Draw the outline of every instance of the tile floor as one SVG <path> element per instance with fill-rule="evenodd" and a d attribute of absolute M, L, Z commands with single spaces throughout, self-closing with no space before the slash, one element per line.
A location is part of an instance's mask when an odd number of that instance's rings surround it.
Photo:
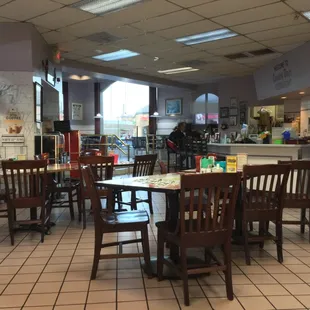
<path fill-rule="evenodd" d="M 101 261 L 96 281 L 90 281 L 90 271 L 92 266 L 94 231 L 91 216 L 89 216 L 87 229 L 83 231 L 77 221 L 70 222 L 68 210 L 56 209 L 53 213 L 53 219 L 57 224 L 52 229 L 52 234 L 47 236 L 43 245 L 39 241 L 39 234 L 21 232 L 16 235 L 16 245 L 12 248 L 8 235 L 8 227 L 5 219 L 0 219 L 0 309 L 73 310 L 85 309 L 90 310 L 141 310 L 184 309 L 181 285 L 181 281 L 168 281 L 158 282 L 156 278 L 150 280 L 144 277 L 139 259 Z M 252 249 L 252 266 L 245 266 L 243 248 L 239 246 L 233 246 L 233 264 L 234 302 L 226 299 L 225 287 L 222 274 L 213 274 L 190 280 L 191 309 L 196 310 L 231 310 L 310 309 L 310 246 L 307 235 L 300 235 L 298 226 L 287 226 L 284 230 L 284 264 L 280 264 L 275 260 L 276 253 L 275 244 L 267 243 L 262 251 L 256 245 Z M 160 194 L 153 195 L 155 214 L 151 218 L 149 234 L 152 255 L 156 256 L 156 231 L 155 222 L 164 218 L 164 196 Z M 127 239 L 131 234 L 108 235 L 105 239 L 110 241 Z M 286 211 L 285 218 L 299 217 L 297 212 Z M 129 252 L 140 250 L 136 245 L 129 245 L 125 250 Z M 19 217 L 24 217 L 28 214 L 22 211 Z M 105 251 L 111 253 L 117 250 L 113 248 Z M 194 253 L 200 255 L 201 251 Z"/>

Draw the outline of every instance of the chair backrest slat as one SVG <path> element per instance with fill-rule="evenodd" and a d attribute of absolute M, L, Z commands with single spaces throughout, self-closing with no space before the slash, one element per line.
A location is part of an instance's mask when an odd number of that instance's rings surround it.
<path fill-rule="evenodd" d="M 206 238 L 206 234 L 214 234 L 219 233 L 226 238 L 230 238 L 232 230 L 234 211 L 241 180 L 241 173 L 234 174 L 214 174 L 192 175 L 186 174 L 181 176 L 180 225 L 179 224 L 181 238 L 186 236 L 186 238 L 197 238 L 201 237 Z M 188 199 L 185 201 L 185 193 L 190 192 L 189 201 L 189 211 L 187 217 Z M 195 196 L 195 192 L 198 192 L 198 200 Z M 194 205 L 197 212 L 197 217 L 194 211 Z"/>
<path fill-rule="evenodd" d="M 251 166 L 245 165 L 243 171 L 243 201 L 246 210 L 265 210 L 265 211 L 278 209 L 282 207 L 283 195 L 287 182 L 290 168 L 289 165 L 261 165 Z"/>
<path fill-rule="evenodd" d="M 31 206 L 42 206 L 45 204 L 47 183 L 47 160 L 24 160 L 22 161 L 2 161 L 2 166 L 8 204 L 10 205 L 14 204 L 14 207 L 19 207 L 21 208 Z M 19 201 L 19 203 L 14 203 L 15 201 Z"/>
<path fill-rule="evenodd" d="M 295 161 L 279 161 L 278 164 L 289 164 L 290 166 L 289 180 L 288 185 L 286 188 L 286 199 L 297 200 L 306 200 L 310 199 L 310 160 L 297 160 Z"/>
<path fill-rule="evenodd" d="M 91 155 L 93 156 L 83 156 L 79 157 L 79 165 L 81 168 L 81 165 L 86 165 L 90 166 L 94 179 L 97 181 L 111 180 L 113 176 L 114 161 L 114 157 L 110 156 L 97 156 Z"/>
<path fill-rule="evenodd" d="M 136 156 L 135 158 L 133 170 L 133 177 L 146 176 L 153 175 L 156 162 L 157 158 L 157 154 L 151 154 L 149 155 L 144 155 Z"/>

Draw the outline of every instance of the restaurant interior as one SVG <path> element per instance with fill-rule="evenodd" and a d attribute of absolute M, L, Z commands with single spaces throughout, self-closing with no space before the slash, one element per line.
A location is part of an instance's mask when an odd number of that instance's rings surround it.
<path fill-rule="evenodd" d="M 293 310 L 310 309 L 310 24 L 310 0 L 0 0 L 0 305 L 0 309 L 57 310 L 159 310 L 163 309 L 224 310 Z"/>

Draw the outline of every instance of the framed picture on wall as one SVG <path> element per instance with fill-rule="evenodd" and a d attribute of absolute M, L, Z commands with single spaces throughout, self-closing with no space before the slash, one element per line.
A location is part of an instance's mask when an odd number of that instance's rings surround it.
<path fill-rule="evenodd" d="M 38 123 L 41 123 L 43 120 L 43 86 L 36 82 L 34 82 L 34 121 Z"/>
<path fill-rule="evenodd" d="M 238 105 L 238 101 L 236 97 L 231 97 L 230 100 L 230 107 L 232 108 L 236 108 Z"/>
<path fill-rule="evenodd" d="M 227 107 L 221 107 L 220 110 L 220 118 L 228 118 L 229 116 L 229 108 Z"/>
<path fill-rule="evenodd" d="M 83 104 L 79 103 L 72 103 L 72 120 L 83 120 Z"/>
<path fill-rule="evenodd" d="M 230 126 L 236 126 L 237 124 L 237 116 L 230 116 L 229 118 L 229 122 Z"/>
<path fill-rule="evenodd" d="M 232 116 L 237 116 L 238 114 L 238 109 L 236 108 L 230 108 L 229 115 Z"/>
<path fill-rule="evenodd" d="M 167 116 L 182 115 L 182 98 L 176 98 L 174 99 L 166 99 L 165 104 L 165 113 Z"/>

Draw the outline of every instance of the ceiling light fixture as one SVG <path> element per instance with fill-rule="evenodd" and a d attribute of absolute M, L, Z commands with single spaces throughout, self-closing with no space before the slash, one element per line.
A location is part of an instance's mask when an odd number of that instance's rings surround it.
<path fill-rule="evenodd" d="M 97 119 L 101 119 L 104 117 L 99 113 L 98 112 L 94 118 Z"/>
<path fill-rule="evenodd" d="M 92 78 L 89 76 L 85 75 L 81 76 L 77 75 L 70 75 L 69 78 L 73 80 L 84 81 L 89 80 Z"/>
<path fill-rule="evenodd" d="M 120 50 L 115 52 L 103 54 L 95 56 L 92 57 L 95 59 L 96 59 L 104 61 L 113 61 L 128 58 L 137 56 L 141 55 L 139 53 L 124 49 Z"/>
<path fill-rule="evenodd" d="M 158 61 L 159 59 L 159 57 L 154 57 L 154 62 Z"/>
<path fill-rule="evenodd" d="M 120 10 L 128 7 L 142 2 L 149 1 L 147 0 L 82 0 L 72 5 L 71 7 L 78 8 L 84 11 L 94 14 L 98 15 L 102 15 Z"/>
<path fill-rule="evenodd" d="M 167 74 L 167 75 L 178 74 L 190 72 L 198 71 L 200 70 L 195 68 L 189 67 L 183 67 L 181 68 L 172 69 L 164 70 L 159 70 L 158 73 Z"/>
<path fill-rule="evenodd" d="M 185 44 L 186 45 L 192 45 L 219 40 L 220 40 L 233 37 L 238 36 L 238 34 L 228 29 L 220 29 L 212 31 L 198 34 L 179 38 L 176 39 L 176 42 Z"/>
<path fill-rule="evenodd" d="M 288 97 L 285 96 L 281 97 L 281 99 L 288 99 L 286 98 Z"/>
<path fill-rule="evenodd" d="M 309 20 L 310 20 L 310 11 L 305 11 L 307 12 L 302 12 L 302 15 Z"/>
<path fill-rule="evenodd" d="M 301 95 L 304 95 L 305 93 L 306 92 L 302 91 L 298 93 Z"/>

